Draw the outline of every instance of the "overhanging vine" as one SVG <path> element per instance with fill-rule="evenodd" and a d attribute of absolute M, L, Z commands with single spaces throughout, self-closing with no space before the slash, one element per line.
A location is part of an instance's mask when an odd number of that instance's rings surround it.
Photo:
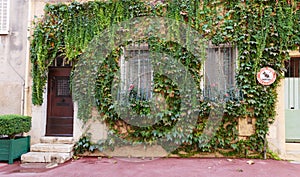
<path fill-rule="evenodd" d="M 135 17 L 146 16 L 156 16 L 167 17 L 188 24 L 209 40 L 216 44 L 232 43 L 238 47 L 238 70 L 236 78 L 238 86 L 243 95 L 243 100 L 229 100 L 226 105 L 224 118 L 219 130 L 212 140 L 204 147 L 197 147 L 198 142 L 204 126 L 207 113 L 212 107 L 206 102 L 202 102 L 199 106 L 200 115 L 197 126 L 192 134 L 190 141 L 183 145 L 187 147 L 192 146 L 198 150 L 205 151 L 213 151 L 219 149 L 231 149 L 236 152 L 243 154 L 248 151 L 263 152 L 265 136 L 268 132 L 269 125 L 273 122 L 275 115 L 275 106 L 277 97 L 276 88 L 279 83 L 278 79 L 273 85 L 265 87 L 258 84 L 255 77 L 257 72 L 261 67 L 268 66 L 272 67 L 281 78 L 284 71 L 284 61 L 289 59 L 288 51 L 295 48 L 299 43 L 299 13 L 296 6 L 297 1 L 288 1 L 258 0 L 252 1 L 246 0 L 242 2 L 238 0 L 230 1 L 213 1 L 205 0 L 201 2 L 194 0 L 187 1 L 175 0 L 159 3 L 136 1 L 121 0 L 105 2 L 92 1 L 84 3 L 74 2 L 68 5 L 64 4 L 46 5 L 45 10 L 45 15 L 35 23 L 31 46 L 31 56 L 33 83 L 32 100 L 33 104 L 40 105 L 43 101 L 43 91 L 47 78 L 47 69 L 57 55 L 63 55 L 70 61 L 77 61 L 91 40 L 109 26 Z M 202 67 L 197 63 L 193 62 L 193 57 L 187 52 L 182 51 L 182 47 L 177 48 L 164 41 L 155 40 L 150 42 L 152 46 L 160 46 L 157 48 L 171 54 L 180 51 L 176 57 L 189 61 L 188 66 L 193 71 L 199 71 Z M 237 124 L 240 117 L 252 117 L 256 119 L 255 126 L 255 133 L 243 141 L 238 138 Z M 152 134 L 148 131 L 142 130 L 135 131 L 137 137 L 144 137 L 149 140 L 160 133 Z M 110 60 L 120 56 L 116 48 L 106 59 Z M 105 119 L 108 125 L 112 126 L 116 125 L 116 119 Z M 108 64 L 109 72 L 114 72 L 113 66 Z M 99 83 L 101 87 L 106 87 L 100 78 Z M 100 111 L 110 112 L 101 107 Z M 202 77 L 195 74 L 196 80 Z M 160 88 L 164 90 L 167 84 Z M 163 128 L 158 131 L 165 132 Z M 84 115 L 79 117 L 85 119 Z M 103 93 L 98 92 L 103 97 Z"/>

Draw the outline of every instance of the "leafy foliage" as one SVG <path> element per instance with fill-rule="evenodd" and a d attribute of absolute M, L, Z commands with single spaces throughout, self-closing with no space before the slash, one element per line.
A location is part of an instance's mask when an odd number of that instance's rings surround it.
<path fill-rule="evenodd" d="M 199 120 L 188 141 L 184 142 L 183 147 L 193 147 L 200 151 L 214 151 L 220 149 L 230 149 L 244 157 L 250 150 L 259 153 L 264 152 L 265 137 L 269 130 L 269 125 L 273 122 L 275 115 L 275 107 L 277 96 L 276 90 L 279 80 L 270 86 L 261 86 L 256 80 L 256 73 L 264 66 L 272 67 L 281 79 L 284 68 L 284 61 L 289 59 L 288 51 L 294 49 L 300 43 L 299 28 L 299 12 L 296 6 L 297 1 L 251 0 L 242 1 L 238 0 L 227 1 L 207 0 L 202 1 L 194 0 L 174 0 L 161 3 L 146 2 L 134 0 L 122 0 L 118 1 L 77 3 L 49 5 L 45 6 L 45 15 L 35 23 L 34 31 L 31 44 L 31 55 L 33 82 L 33 103 L 37 105 L 43 104 L 43 90 L 47 77 L 47 68 L 58 54 L 64 55 L 70 61 L 77 61 L 93 37 L 98 35 L 109 26 L 135 17 L 148 16 L 158 16 L 167 17 L 188 24 L 200 33 L 206 39 L 217 45 L 228 43 L 235 44 L 238 49 L 238 69 L 236 77 L 238 87 L 243 96 L 243 100 L 233 98 L 227 100 L 222 124 L 212 140 L 204 146 L 198 146 L 202 132 L 207 123 L 207 116 L 214 107 L 212 100 L 200 100 L 199 111 Z M 120 54 L 120 49 L 112 49 L 111 55 L 107 56 L 106 62 L 99 70 L 99 79 L 95 90 L 100 113 L 107 124 L 117 134 L 121 127 L 128 129 L 124 135 L 137 141 L 151 141 L 162 136 L 169 131 L 168 125 L 178 113 L 178 109 L 168 110 L 172 113 L 156 127 L 134 128 L 122 123 L 112 109 L 110 91 L 115 72 L 119 69 L 117 64 Z M 177 59 L 184 65 L 188 67 L 193 76 L 196 83 L 201 82 L 201 64 L 187 51 L 182 46 L 155 39 L 146 39 L 153 50 L 168 54 Z M 155 81 L 157 92 L 163 92 L 171 105 L 177 105 L 176 85 L 170 90 L 170 82 L 157 74 Z M 238 138 L 239 133 L 237 129 L 238 119 L 244 117 L 255 118 L 255 133 L 249 137 L 242 140 Z M 90 107 L 78 113 L 81 119 L 85 120 L 89 117 Z M 176 133 L 170 138 L 176 138 L 180 141 L 180 137 Z M 147 109 L 134 107 L 139 110 L 147 112 Z M 170 97 L 170 92 L 175 93 L 175 97 Z M 135 105 L 148 105 L 141 102 Z M 201 89 L 197 88 L 200 94 Z"/>
<path fill-rule="evenodd" d="M 79 142 L 76 142 L 73 149 L 74 149 L 74 155 L 83 154 L 85 152 L 93 152 L 97 149 L 99 149 L 98 145 L 94 143 L 91 142 L 91 136 L 90 134 L 86 134 L 82 136 L 78 141 Z"/>

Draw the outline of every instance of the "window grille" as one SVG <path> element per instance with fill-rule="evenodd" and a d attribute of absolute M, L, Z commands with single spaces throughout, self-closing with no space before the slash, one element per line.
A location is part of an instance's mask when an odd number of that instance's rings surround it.
<path fill-rule="evenodd" d="M 211 95 L 212 89 L 215 89 L 225 93 L 224 94 L 234 91 L 234 92 L 238 92 L 236 88 L 235 78 L 236 72 L 236 62 L 237 50 L 236 48 L 231 46 L 232 45 L 222 45 L 218 46 L 212 45 L 210 44 L 207 49 L 207 58 L 205 62 L 204 71 L 205 71 L 204 90 L 204 96 L 206 97 L 210 97 Z M 209 76 L 210 78 L 207 77 Z"/>
<path fill-rule="evenodd" d="M 57 88 L 56 93 L 57 96 L 70 96 L 70 78 L 68 77 L 61 77 L 57 76 L 56 79 Z"/>
<path fill-rule="evenodd" d="M 120 68 L 121 72 L 121 95 L 126 96 L 134 97 L 134 99 L 149 100 L 152 95 L 151 89 L 152 81 L 152 71 L 151 60 L 149 54 L 148 44 L 134 44 L 127 46 L 124 50 L 124 56 L 121 57 L 121 64 Z"/>
<path fill-rule="evenodd" d="M 142 99 L 149 100 L 152 96 L 151 88 L 153 80 L 153 70 L 150 57 L 148 46 L 147 44 L 133 44 L 124 48 L 124 54 L 121 58 L 120 64 L 121 82 L 121 91 L 119 91 L 119 95 L 125 96 L 129 96 L 130 93 L 135 92 L 134 95 L 135 99 Z M 222 45 L 218 46 L 210 45 L 207 49 L 207 59 L 204 67 L 206 75 L 204 81 L 204 96 L 209 97 L 211 93 L 211 86 L 214 84 L 218 84 L 223 87 L 217 89 L 225 93 L 230 93 L 230 99 L 234 99 L 240 96 L 239 90 L 236 89 L 235 77 L 236 71 L 236 63 L 237 49 L 229 45 Z M 207 78 L 208 74 L 211 78 Z"/>
<path fill-rule="evenodd" d="M 9 0 L 0 0 L 0 34 L 8 34 L 9 30 Z"/>

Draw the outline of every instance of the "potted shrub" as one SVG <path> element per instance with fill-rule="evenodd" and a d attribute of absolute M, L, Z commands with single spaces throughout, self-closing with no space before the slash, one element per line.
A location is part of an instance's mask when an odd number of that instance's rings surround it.
<path fill-rule="evenodd" d="M 12 164 L 14 159 L 21 157 L 21 155 L 29 151 L 30 147 L 30 136 L 23 136 L 23 133 L 28 132 L 31 128 L 31 117 L 29 116 L 25 116 L 13 114 L 8 114 L 10 115 L 0 115 L 0 160 L 8 161 L 9 164 Z"/>

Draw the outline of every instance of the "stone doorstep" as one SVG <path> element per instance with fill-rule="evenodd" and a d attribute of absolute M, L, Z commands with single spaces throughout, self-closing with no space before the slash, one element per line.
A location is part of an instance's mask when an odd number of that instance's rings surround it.
<path fill-rule="evenodd" d="M 33 168 L 38 169 L 47 168 L 45 167 L 49 164 L 53 164 L 51 163 L 45 163 L 37 162 L 35 163 L 22 163 L 21 162 L 20 167 L 25 168 Z"/>
<path fill-rule="evenodd" d="M 46 136 L 48 137 L 41 137 L 40 139 L 41 143 L 57 144 L 73 144 L 74 142 L 74 138 L 72 137 L 52 137 Z"/>
<path fill-rule="evenodd" d="M 64 153 L 46 152 L 29 152 L 27 153 L 22 155 L 21 158 L 22 163 L 63 163 L 72 158 L 73 153 Z"/>
<path fill-rule="evenodd" d="M 289 160 L 296 161 L 300 161 L 300 143 L 286 143 L 286 153 L 284 159 Z"/>
<path fill-rule="evenodd" d="M 30 149 L 32 150 L 30 151 L 37 152 L 53 152 L 68 153 L 72 152 L 73 148 L 73 144 L 49 144 L 43 143 L 39 143 L 37 144 L 31 145 Z"/>
<path fill-rule="evenodd" d="M 300 161 L 300 151 L 287 151 L 285 157 L 286 160 L 296 161 Z"/>
<path fill-rule="evenodd" d="M 300 143 L 288 143 L 284 144 L 286 145 L 286 151 L 299 151 L 300 153 Z"/>

